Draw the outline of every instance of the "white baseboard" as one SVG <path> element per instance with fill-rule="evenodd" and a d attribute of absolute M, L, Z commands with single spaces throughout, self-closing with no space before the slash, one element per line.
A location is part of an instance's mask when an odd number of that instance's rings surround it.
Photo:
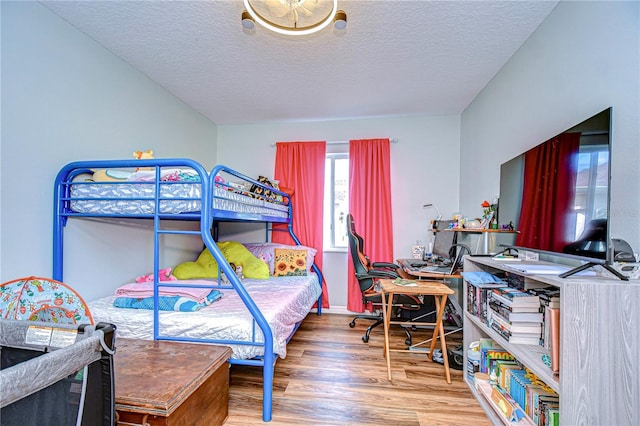
<path fill-rule="evenodd" d="M 330 308 L 323 308 L 322 311 L 323 314 L 325 314 L 348 315 L 353 316 L 359 314 L 360 313 L 349 311 L 346 306 L 333 306 Z M 316 314 L 317 310 L 318 309 L 314 308 L 310 311 Z M 365 314 L 369 314 L 370 312 L 365 310 Z"/>

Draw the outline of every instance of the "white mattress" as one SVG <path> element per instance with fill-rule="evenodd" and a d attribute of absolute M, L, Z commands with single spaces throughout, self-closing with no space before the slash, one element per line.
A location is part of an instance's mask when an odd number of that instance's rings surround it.
<path fill-rule="evenodd" d="M 71 210 L 81 213 L 117 215 L 118 214 L 153 214 L 155 209 L 155 184 L 149 183 L 99 183 L 93 184 L 85 183 L 71 185 Z M 288 206 L 269 202 L 263 199 L 256 198 L 221 187 L 214 187 L 213 209 L 245 213 L 267 215 L 286 218 L 288 214 Z M 200 211 L 200 201 L 193 199 L 201 197 L 201 185 L 197 183 L 160 183 L 160 198 L 172 198 L 172 200 L 160 200 L 160 213 L 175 214 Z"/>
<path fill-rule="evenodd" d="M 243 283 L 271 327 L 274 341 L 274 352 L 282 358 L 286 358 L 286 341 L 293 331 L 297 323 L 304 319 L 321 294 L 316 273 L 307 276 L 285 277 L 272 277 L 268 280 L 244 279 Z M 163 311 L 159 313 L 161 335 L 180 336 L 195 338 L 202 338 L 251 341 L 255 329 L 256 341 L 264 342 L 262 332 L 254 322 L 249 312 L 235 291 L 223 290 L 223 297 L 211 305 L 196 312 L 171 312 Z M 153 310 L 144 310 L 115 308 L 112 303 L 115 296 L 110 296 L 87 303 L 95 322 L 110 322 L 117 326 L 116 334 L 120 337 L 153 340 Z M 242 345 L 229 345 L 233 351 L 232 357 L 236 359 L 249 359 L 263 354 L 262 348 Z"/>

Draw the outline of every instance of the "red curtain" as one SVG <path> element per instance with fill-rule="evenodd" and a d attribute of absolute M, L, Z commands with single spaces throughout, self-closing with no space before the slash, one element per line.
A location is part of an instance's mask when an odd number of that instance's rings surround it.
<path fill-rule="evenodd" d="M 521 231 L 516 238 L 516 245 L 551 251 L 561 251 L 566 244 L 574 240 L 574 236 L 562 234 L 564 230 L 572 228 L 566 226 L 569 221 L 574 220 L 572 213 L 575 195 L 575 186 L 577 174 L 577 156 L 579 149 L 580 133 L 564 133 L 525 153 L 525 160 L 522 204 L 518 226 Z"/>
<path fill-rule="evenodd" d="M 280 186 L 289 188 L 293 190 L 292 203 L 294 219 L 293 224 L 293 231 L 303 245 L 317 249 L 314 262 L 322 271 L 323 249 L 323 209 L 326 142 L 276 142 L 276 157 L 274 178 L 279 181 Z M 279 231 L 272 233 L 272 241 L 287 244 L 295 244 L 288 232 L 279 232 L 286 231 L 286 226 L 277 225 L 273 227 Z M 322 288 L 323 288 L 322 307 L 329 308 L 329 299 L 326 284 L 323 279 Z"/>
<path fill-rule="evenodd" d="M 350 174 L 349 203 L 350 213 L 353 215 L 357 231 L 363 238 L 365 243 L 365 252 L 372 262 L 393 262 L 393 243 L 391 197 L 390 152 L 390 139 L 374 139 L 372 140 L 350 140 L 349 154 Z M 364 308 L 361 291 L 355 276 L 352 259 L 348 263 L 348 294 L 347 309 L 354 312 L 363 312 Z"/>

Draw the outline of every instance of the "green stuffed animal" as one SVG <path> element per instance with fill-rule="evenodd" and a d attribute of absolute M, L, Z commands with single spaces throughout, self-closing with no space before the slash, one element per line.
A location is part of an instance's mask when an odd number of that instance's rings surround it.
<path fill-rule="evenodd" d="M 217 243 L 217 245 L 229 263 L 242 266 L 242 272 L 246 278 L 265 279 L 269 278 L 269 266 L 264 262 L 256 257 L 244 246 L 240 242 L 229 241 Z M 187 279 L 218 278 L 218 264 L 209 250 L 205 248 L 195 262 L 185 262 L 176 266 L 173 270 L 173 275 L 178 279 L 183 280 Z"/>

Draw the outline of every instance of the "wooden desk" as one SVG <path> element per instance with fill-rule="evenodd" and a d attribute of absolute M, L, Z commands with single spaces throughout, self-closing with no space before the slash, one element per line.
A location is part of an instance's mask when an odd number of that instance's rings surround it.
<path fill-rule="evenodd" d="M 423 272 L 419 270 L 421 268 L 415 268 L 411 266 L 411 262 L 416 262 L 416 259 L 397 259 L 396 263 L 401 266 L 401 276 L 407 279 L 430 280 L 440 280 L 446 283 L 448 279 L 462 279 L 462 276 L 459 272 L 455 274 L 445 274 L 430 272 Z M 461 330 L 463 325 L 463 311 L 458 301 L 463 291 L 458 283 L 452 296 L 447 299 L 454 311 L 452 317 L 455 326 L 449 327 L 445 326 L 449 332 L 447 334 Z"/>
<path fill-rule="evenodd" d="M 416 286 L 400 286 L 393 283 L 393 280 L 387 279 L 380 280 L 382 301 L 384 332 L 384 356 L 386 357 L 388 374 L 388 380 L 391 380 L 391 371 L 389 337 L 389 329 L 391 324 L 408 325 L 417 325 L 413 322 L 391 321 L 393 303 L 393 298 L 395 294 L 415 295 L 430 295 L 434 296 L 436 307 L 436 323 L 422 323 L 425 325 L 434 325 L 429 354 L 429 360 L 433 361 L 433 354 L 438 336 L 440 339 L 440 344 L 442 352 L 447 383 L 451 383 L 446 342 L 442 318 L 448 295 L 454 294 L 454 291 L 440 281 L 415 281 Z M 396 351 L 405 351 L 409 352 L 409 350 L 393 350 Z"/>
<path fill-rule="evenodd" d="M 116 338 L 115 371 L 115 402 L 117 425 L 198 425 L 207 426 L 223 424 L 228 417 L 228 395 L 229 373 L 228 359 L 231 355 L 231 349 L 225 346 L 209 345 L 168 341 L 157 341 Z"/>

